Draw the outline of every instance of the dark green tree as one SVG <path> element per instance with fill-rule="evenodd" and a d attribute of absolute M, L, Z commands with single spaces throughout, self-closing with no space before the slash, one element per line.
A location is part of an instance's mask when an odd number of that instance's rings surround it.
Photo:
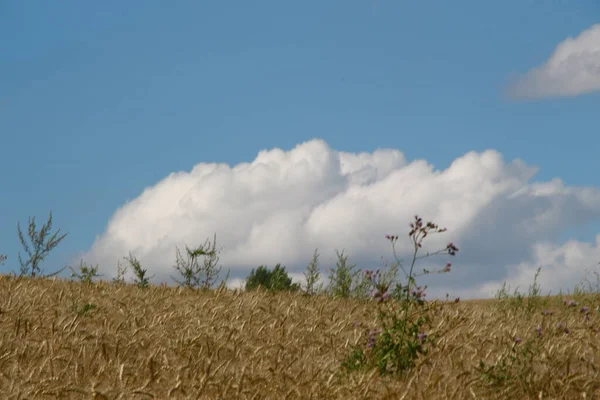
<path fill-rule="evenodd" d="M 247 291 L 254 290 L 261 286 L 265 289 L 272 291 L 283 291 L 287 290 L 292 291 L 296 291 L 300 288 L 298 284 L 293 284 L 286 271 L 284 266 L 277 264 L 273 270 L 270 270 L 266 267 L 261 265 L 255 271 L 254 268 L 246 279 L 246 283 L 245 287 Z"/>

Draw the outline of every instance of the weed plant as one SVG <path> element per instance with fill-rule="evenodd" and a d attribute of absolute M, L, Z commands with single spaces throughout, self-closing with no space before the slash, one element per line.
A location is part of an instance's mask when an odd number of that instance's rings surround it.
<path fill-rule="evenodd" d="M 47 221 L 38 232 L 36 230 L 35 217 L 29 219 L 28 229 L 27 232 L 30 243 L 28 244 L 18 222 L 17 229 L 19 239 L 25 251 L 30 257 L 24 262 L 19 252 L 18 257 L 20 265 L 20 276 L 28 275 L 32 277 L 40 276 L 47 277 L 55 276 L 64 270 L 66 267 L 52 274 L 46 275 L 41 275 L 43 272 L 39 264 L 44 260 L 51 250 L 55 248 L 68 234 L 57 237 L 61 230 L 56 232 L 48 238 L 49 233 L 52 228 L 52 213 L 50 212 Z M 0 265 L 7 259 L 4 254 L 4 260 L 0 255 Z"/>
<path fill-rule="evenodd" d="M 208 240 L 204 245 L 192 250 L 186 246 L 187 261 L 182 256 L 180 250 L 176 247 L 176 265 L 173 267 L 183 276 L 184 280 L 180 282 L 176 279 L 172 277 L 180 286 L 184 286 L 188 288 L 199 288 L 205 291 L 211 289 L 218 278 L 221 271 L 221 267 L 216 267 L 219 260 L 218 253 L 216 249 L 216 233 L 213 240 L 212 247 Z M 199 257 L 205 257 L 202 265 L 199 264 Z"/>
<path fill-rule="evenodd" d="M 88 266 L 82 259 L 80 262 L 79 271 L 69 267 L 72 271 L 71 278 L 79 280 L 79 281 L 89 285 L 93 283 L 93 279 L 102 276 L 98 272 L 99 265 L 97 265 L 94 267 Z"/>
<path fill-rule="evenodd" d="M 318 258 L 319 256 L 317 248 L 313 254 L 313 258 L 309 264 L 305 273 L 304 272 L 305 281 L 305 285 L 304 290 L 307 295 L 314 295 L 322 291 L 323 284 L 317 285 L 320 279 L 320 272 L 318 266 Z"/>
<path fill-rule="evenodd" d="M 497 302 L 497 307 L 505 316 L 511 313 L 522 311 L 529 317 L 534 311 L 546 306 L 548 303 L 548 298 L 541 298 L 540 294 L 541 290 L 537 280 L 541 271 L 541 267 L 539 267 L 536 272 L 533 284 L 530 286 L 528 296 L 526 296 L 518 292 L 518 288 L 516 288 L 512 296 L 508 293 L 505 282 L 495 295 Z"/>
<path fill-rule="evenodd" d="M 436 307 L 425 304 L 425 288 L 416 286 L 414 268 L 417 258 L 418 251 L 422 246 L 422 241 L 427 235 L 447 231 L 430 222 L 424 225 L 421 218 L 415 215 L 415 220 L 410 226 L 409 236 L 413 242 L 413 259 L 408 272 L 405 271 L 396 255 L 394 246 L 399 236 L 385 236 L 391 243 L 397 263 L 391 270 L 395 274 L 397 265 L 402 269 L 407 278 L 406 287 L 398 284 L 391 298 L 389 289 L 394 280 L 381 275 L 380 270 L 375 271 L 367 270 L 365 274 L 373 289 L 372 295 L 378 306 L 378 317 L 381 327 L 370 331 L 366 343 L 366 349 L 356 346 L 349 357 L 343 362 L 343 366 L 349 371 L 376 366 L 381 375 L 390 374 L 396 374 L 401 375 L 414 367 L 415 359 L 421 354 L 427 354 L 427 344 L 434 344 L 437 335 L 426 334 L 425 328 L 431 328 L 431 312 Z M 450 242 L 445 248 L 427 256 L 438 254 L 444 252 L 454 257 L 458 249 Z M 447 263 L 445 268 L 436 272 L 445 273 L 450 271 L 451 264 Z M 394 307 L 399 303 L 393 303 L 392 299 L 399 300 L 400 307 Z M 425 274 L 431 273 L 425 269 Z"/>

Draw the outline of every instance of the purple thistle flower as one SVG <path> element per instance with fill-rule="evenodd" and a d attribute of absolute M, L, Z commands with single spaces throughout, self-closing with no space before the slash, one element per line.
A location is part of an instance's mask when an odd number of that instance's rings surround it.
<path fill-rule="evenodd" d="M 570 332 L 568 328 L 564 327 L 564 324 L 561 322 L 560 321 L 557 325 L 557 328 L 560 329 L 564 328 L 563 331 L 566 335 L 567 334 Z"/>
<path fill-rule="evenodd" d="M 377 330 L 372 330 L 369 332 L 369 336 L 367 342 L 367 346 L 368 348 L 372 348 L 375 346 L 377 337 L 382 331 L 381 329 L 375 329 Z"/>

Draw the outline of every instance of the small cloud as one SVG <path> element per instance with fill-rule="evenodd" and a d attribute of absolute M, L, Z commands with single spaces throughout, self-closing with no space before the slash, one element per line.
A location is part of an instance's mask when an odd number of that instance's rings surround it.
<path fill-rule="evenodd" d="M 509 87 L 508 92 L 511 97 L 519 99 L 526 99 L 556 97 L 570 97 L 593 92 L 600 91 L 600 24 L 595 24 L 575 38 L 570 37 L 558 44 L 554 52 L 545 64 L 531 70 Z"/>

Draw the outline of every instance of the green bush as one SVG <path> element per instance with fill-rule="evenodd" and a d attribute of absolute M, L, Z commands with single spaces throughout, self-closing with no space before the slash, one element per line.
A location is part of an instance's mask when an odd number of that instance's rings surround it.
<path fill-rule="evenodd" d="M 255 271 L 254 268 L 246 279 L 246 283 L 245 287 L 247 291 L 251 290 L 255 290 L 260 286 L 268 290 L 275 291 L 283 291 L 287 290 L 291 291 L 295 291 L 299 290 L 299 284 L 292 284 L 292 282 L 284 268 L 278 263 L 272 271 L 261 265 Z"/>

